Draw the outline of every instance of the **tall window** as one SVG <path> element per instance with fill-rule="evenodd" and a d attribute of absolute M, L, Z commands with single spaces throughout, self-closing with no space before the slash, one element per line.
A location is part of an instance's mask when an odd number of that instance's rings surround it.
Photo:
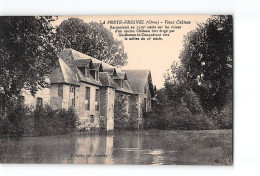
<path fill-rule="evenodd" d="M 95 110 L 98 111 L 99 109 L 99 100 L 100 99 L 99 95 L 100 97 L 99 93 L 99 89 L 96 89 L 95 100 Z"/>
<path fill-rule="evenodd" d="M 99 79 L 99 75 L 98 71 L 95 71 L 95 76 L 96 74 L 95 79 L 97 82 Z"/>
<path fill-rule="evenodd" d="M 145 95 L 147 91 L 147 87 L 145 83 L 144 90 Z"/>
<path fill-rule="evenodd" d="M 43 99 L 39 97 L 37 97 L 37 101 L 36 104 L 37 108 L 39 108 L 43 107 Z"/>
<path fill-rule="evenodd" d="M 90 70 L 90 72 L 93 78 L 97 81 L 99 80 L 99 74 L 97 70 Z"/>
<path fill-rule="evenodd" d="M 85 110 L 89 110 L 90 108 L 90 88 L 88 87 L 86 87 L 85 98 Z"/>
<path fill-rule="evenodd" d="M 146 102 L 147 104 L 146 100 L 147 101 L 145 97 L 144 99 L 144 111 L 145 113 L 147 111 L 146 106 Z"/>
<path fill-rule="evenodd" d="M 71 85 L 70 88 L 70 92 L 75 92 L 75 86 Z"/>
<path fill-rule="evenodd" d="M 88 79 L 90 75 L 88 68 L 85 68 L 85 75 Z"/>
<path fill-rule="evenodd" d="M 75 98 L 72 98 L 71 101 L 71 106 L 75 106 Z"/>
<path fill-rule="evenodd" d="M 90 115 L 90 123 L 94 123 L 94 116 L 92 115 Z"/>
<path fill-rule="evenodd" d="M 62 98 L 63 98 L 63 85 L 62 84 L 58 84 L 58 96 Z"/>
<path fill-rule="evenodd" d="M 95 70 L 90 70 L 90 73 L 93 78 L 96 79 L 95 77 L 96 75 L 95 74 Z"/>

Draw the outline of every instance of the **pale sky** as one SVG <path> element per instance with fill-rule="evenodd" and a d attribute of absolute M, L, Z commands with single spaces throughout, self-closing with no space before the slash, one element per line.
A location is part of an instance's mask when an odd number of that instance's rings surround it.
<path fill-rule="evenodd" d="M 134 40 L 126 40 L 125 41 L 123 37 L 119 37 L 117 33 L 113 30 L 111 30 L 115 38 L 123 41 L 124 46 L 128 56 L 128 64 L 123 68 L 130 69 L 151 69 L 153 84 L 158 88 L 163 87 L 164 80 L 163 75 L 173 62 L 178 60 L 179 54 L 183 46 L 183 37 L 190 31 L 196 28 L 198 22 L 199 23 L 204 22 L 211 16 L 207 15 L 159 15 L 155 16 L 141 15 L 139 16 L 72 16 L 82 19 L 86 22 L 96 21 L 95 22 L 114 20 L 150 20 L 155 21 L 159 20 L 165 22 L 163 21 L 168 20 L 172 21 L 181 20 L 189 21 L 192 23 L 188 24 L 181 25 L 181 29 L 175 30 L 175 32 L 171 33 L 169 37 L 166 37 L 162 40 L 148 40 L 140 41 Z M 59 16 L 59 20 L 55 21 L 54 25 L 58 25 L 64 20 L 68 19 L 70 16 Z M 103 25 L 110 30 L 110 24 Z M 118 24 L 113 26 L 119 26 Z"/>

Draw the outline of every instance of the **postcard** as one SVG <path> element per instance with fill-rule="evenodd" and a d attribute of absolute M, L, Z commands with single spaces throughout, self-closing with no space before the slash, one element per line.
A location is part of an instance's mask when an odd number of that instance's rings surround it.
<path fill-rule="evenodd" d="M 0 16 L 0 163 L 78 164 L 137 165 L 233 165 L 233 19 L 231 15 L 132 15 L 122 16 Z"/>

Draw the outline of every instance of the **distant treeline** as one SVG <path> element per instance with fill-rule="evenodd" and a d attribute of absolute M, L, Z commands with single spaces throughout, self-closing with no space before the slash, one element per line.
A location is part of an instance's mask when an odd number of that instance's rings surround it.
<path fill-rule="evenodd" d="M 185 129 L 189 130 L 198 129 L 223 129 L 232 128 L 233 124 L 233 23 L 232 16 L 213 16 L 208 19 L 206 23 L 198 24 L 197 28 L 185 35 L 183 49 L 179 56 L 180 62 L 174 62 L 165 77 L 164 88 L 158 91 L 156 99 L 153 103 L 153 112 L 145 114 L 145 128 L 174 129 Z"/>

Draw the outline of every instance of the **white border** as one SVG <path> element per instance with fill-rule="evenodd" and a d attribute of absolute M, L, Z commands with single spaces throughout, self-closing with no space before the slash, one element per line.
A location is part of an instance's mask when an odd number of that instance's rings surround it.
<path fill-rule="evenodd" d="M 49 0 L 19 0 L 0 0 L 0 15 L 108 15 L 165 14 L 230 14 L 234 15 L 234 37 L 235 42 L 234 47 L 235 51 L 234 68 L 234 92 L 235 107 L 234 128 L 234 166 L 230 167 L 188 166 L 120 166 L 116 165 L 112 166 L 98 165 L 17 165 L 10 164 L 6 165 L 0 165 L 0 175 L 35 175 L 39 176 L 54 175 L 72 176 L 77 175 L 100 175 L 104 176 L 113 175 L 158 175 L 197 175 L 202 176 L 229 175 L 260 175 L 260 133 L 259 128 L 260 120 L 259 111 L 260 89 L 259 68 L 260 64 L 259 51 L 259 47 L 260 12 L 259 14 L 260 0 L 254 0 L 237 1 L 233 0 L 214 0 L 210 1 L 204 0 L 181 0 L 177 1 L 165 0 L 155 1 L 127 0 L 129 1 L 115 0 L 100 1 L 94 0 L 63 0 L 59 1 Z"/>

